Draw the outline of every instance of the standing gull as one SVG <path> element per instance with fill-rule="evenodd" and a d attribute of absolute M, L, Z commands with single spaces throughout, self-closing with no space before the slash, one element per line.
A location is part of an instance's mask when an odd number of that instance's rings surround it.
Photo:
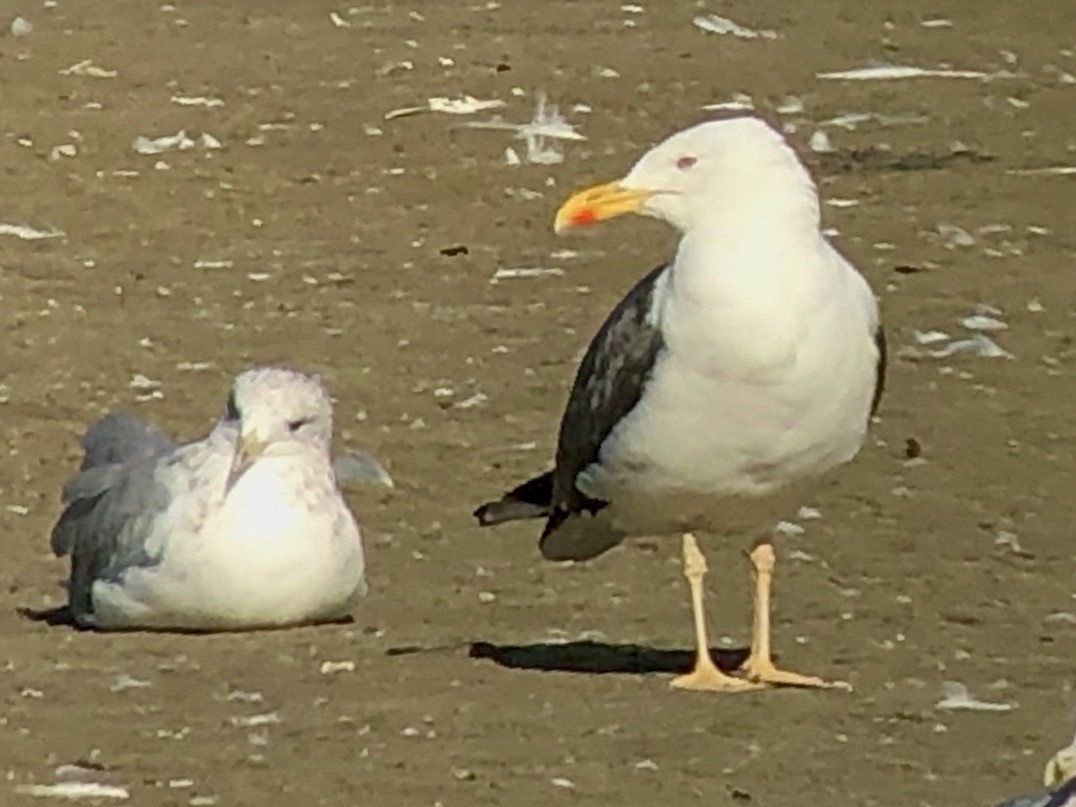
<path fill-rule="evenodd" d="M 578 370 L 561 423 L 554 468 L 474 511 L 482 526 L 525 518 L 546 518 L 539 549 L 547 559 L 583 561 L 598 556 L 631 535 L 682 534 L 684 573 L 689 582 L 697 648 L 694 671 L 671 682 L 682 689 L 741 691 L 772 685 L 823 687 L 835 684 L 775 667 L 770 654 L 770 595 L 775 556 L 768 538 L 750 552 L 754 594 L 751 654 L 735 676 L 719 670 L 709 655 L 701 582 L 708 568 L 693 533 L 706 530 L 726 537 L 766 529 L 794 506 L 814 478 L 854 458 L 881 396 L 885 364 L 885 345 L 875 298 L 865 280 L 827 241 L 821 231 L 818 193 L 805 167 L 782 138 L 758 118 L 744 117 L 704 123 L 673 135 L 643 156 L 623 179 L 576 193 L 556 212 L 557 233 L 634 212 L 666 221 L 683 234 L 673 261 L 645 275 L 613 310 L 591 343 Z"/>
<path fill-rule="evenodd" d="M 155 428 L 126 413 L 111 413 L 93 425 L 83 439 L 84 458 L 80 471 L 63 489 L 64 509 L 50 540 L 56 555 L 70 554 L 69 609 L 77 625 L 104 630 L 242 630 L 314 623 L 343 618 L 366 591 L 363 548 L 359 528 L 338 489 L 331 458 L 332 406 L 318 379 L 279 367 L 245 371 L 235 379 L 224 415 L 205 439 L 177 447 Z"/>

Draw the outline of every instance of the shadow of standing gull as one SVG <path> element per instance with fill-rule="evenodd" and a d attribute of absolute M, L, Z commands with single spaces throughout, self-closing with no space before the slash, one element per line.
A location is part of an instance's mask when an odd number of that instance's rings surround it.
<path fill-rule="evenodd" d="M 566 672 L 589 674 L 649 674 L 656 673 L 679 674 L 690 672 L 694 662 L 694 651 L 683 649 L 660 649 L 630 644 L 611 644 L 592 641 L 579 641 L 507 645 L 479 641 L 470 644 L 469 657 L 477 659 L 487 659 L 500 666 L 513 669 Z M 721 670 L 732 673 L 747 659 L 749 652 L 746 648 L 710 648 L 710 655 Z"/>

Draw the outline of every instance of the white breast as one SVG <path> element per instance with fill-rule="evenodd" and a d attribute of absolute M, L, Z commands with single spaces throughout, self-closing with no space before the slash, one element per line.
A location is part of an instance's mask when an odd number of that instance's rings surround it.
<path fill-rule="evenodd" d="M 835 253 L 829 253 L 840 265 L 822 267 L 797 288 L 743 282 L 734 275 L 700 287 L 696 278 L 674 278 L 663 293 L 662 326 L 667 346 L 641 402 L 603 445 L 600 467 L 587 472 L 592 494 L 611 500 L 633 491 L 750 498 L 768 496 L 783 487 L 820 474 L 852 458 L 864 441 L 876 379 L 877 350 L 874 344 L 875 303 L 865 282 Z"/>
<path fill-rule="evenodd" d="M 343 615 L 353 599 L 365 593 L 363 550 L 358 526 L 334 486 L 303 485 L 301 481 L 315 482 L 315 477 L 332 471 L 291 457 L 266 458 L 258 460 L 229 491 L 223 507 L 211 514 L 200 531 L 181 541 L 168 541 L 160 566 L 145 569 L 131 568 L 124 574 L 123 588 L 155 614 L 149 621 L 159 625 L 189 628 L 258 627 L 309 622 Z M 103 618 L 108 608 L 108 593 L 95 587 L 95 607 Z M 282 463 L 290 463 L 289 473 L 281 474 Z"/>

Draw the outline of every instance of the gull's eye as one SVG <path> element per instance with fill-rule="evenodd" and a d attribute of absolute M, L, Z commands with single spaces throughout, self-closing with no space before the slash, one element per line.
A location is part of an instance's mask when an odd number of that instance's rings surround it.
<path fill-rule="evenodd" d="M 690 155 L 685 155 L 678 158 L 676 162 L 676 167 L 681 170 L 688 170 L 695 166 L 698 161 L 697 157 Z"/>
<path fill-rule="evenodd" d="M 239 420 L 239 413 L 236 405 L 234 393 L 228 398 L 226 405 L 225 414 L 225 419 L 229 421 L 235 421 Z"/>
<path fill-rule="evenodd" d="M 305 426 L 312 422 L 312 418 L 301 418 L 299 419 L 293 420 L 288 423 L 288 427 L 291 433 L 295 434 Z"/>

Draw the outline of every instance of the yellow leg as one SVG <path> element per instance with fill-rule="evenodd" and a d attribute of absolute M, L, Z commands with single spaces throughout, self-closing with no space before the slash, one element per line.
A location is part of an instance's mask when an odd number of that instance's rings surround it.
<path fill-rule="evenodd" d="M 779 669 L 773 663 L 771 655 L 771 634 L 770 623 L 772 582 L 775 563 L 775 554 L 771 543 L 764 541 L 757 544 L 750 554 L 754 595 L 754 610 L 751 649 L 750 655 L 739 671 L 748 681 L 780 686 L 852 689 L 846 682 L 830 682 L 814 676 L 808 676 Z"/>
<path fill-rule="evenodd" d="M 710 657 L 703 601 L 702 582 L 708 568 L 694 535 L 686 533 L 683 537 L 683 559 L 684 573 L 690 588 L 696 640 L 696 662 L 692 673 L 679 676 L 671 681 L 671 687 L 692 690 L 728 692 L 752 691 L 764 688 L 765 684 L 745 680 L 728 675 L 719 669 Z"/>

